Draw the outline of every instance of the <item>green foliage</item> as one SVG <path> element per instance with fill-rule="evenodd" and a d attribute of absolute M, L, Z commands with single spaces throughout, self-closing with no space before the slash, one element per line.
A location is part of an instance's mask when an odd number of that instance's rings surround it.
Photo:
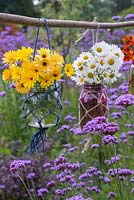
<path fill-rule="evenodd" d="M 8 13 L 21 15 L 26 16 L 39 16 L 39 13 L 35 12 L 32 0 L 13 0 L 15 1 L 9 0 L 4 0 L 6 1 L 0 0 L 0 12 L 3 12 Z"/>

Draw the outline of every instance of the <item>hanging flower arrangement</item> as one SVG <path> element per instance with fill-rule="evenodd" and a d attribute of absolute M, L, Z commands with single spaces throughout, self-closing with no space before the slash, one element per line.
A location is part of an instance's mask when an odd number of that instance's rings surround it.
<path fill-rule="evenodd" d="M 43 88 L 47 90 L 51 85 L 53 85 L 54 81 L 60 81 L 64 73 L 68 76 L 72 76 L 72 75 L 74 71 L 71 64 L 64 65 L 64 59 L 62 55 L 55 51 L 51 51 L 50 49 L 45 48 L 41 48 L 37 50 L 37 53 L 33 60 L 33 55 L 34 49 L 33 49 L 29 47 L 22 47 L 22 49 L 14 50 L 5 53 L 3 59 L 3 63 L 7 66 L 5 70 L 3 71 L 2 75 L 2 79 L 5 81 L 13 80 L 12 81 L 15 85 L 16 90 L 21 94 L 25 94 L 29 93 L 31 89 L 38 87 Z"/>
<path fill-rule="evenodd" d="M 113 83 L 122 75 L 119 73 L 119 69 L 123 63 L 124 54 L 123 53 L 119 47 L 113 44 L 109 44 L 103 41 L 101 42 L 95 43 L 88 52 L 82 52 L 74 61 L 72 65 L 74 69 L 74 74 L 71 78 L 75 81 L 77 85 L 82 85 L 83 87 L 80 95 L 79 102 L 79 120 L 80 126 L 83 130 L 83 126 L 89 121 L 96 117 L 101 116 L 106 116 L 108 108 L 107 96 L 105 90 L 104 85 L 107 84 Z"/>
<path fill-rule="evenodd" d="M 40 130 L 34 134 L 31 140 L 29 149 L 30 153 L 34 153 L 38 149 L 43 148 L 44 144 L 44 141 L 46 137 L 46 130 L 51 127 L 58 125 L 61 115 L 62 108 L 61 95 L 61 90 L 58 82 L 61 81 L 63 75 L 72 76 L 73 72 L 74 72 L 73 68 L 71 64 L 65 64 L 63 56 L 57 52 L 46 48 L 41 48 L 36 50 L 29 47 L 22 47 L 21 49 L 9 51 L 5 53 L 3 59 L 3 63 L 6 67 L 2 73 L 2 79 L 7 82 L 12 81 L 18 93 L 23 94 L 24 98 L 23 99 L 22 111 L 23 109 L 24 118 L 27 124 L 31 127 L 37 128 Z"/>
<path fill-rule="evenodd" d="M 77 85 L 82 85 L 86 83 L 91 84 L 106 84 L 113 83 L 122 75 L 119 73 L 119 69 L 123 63 L 123 61 L 124 55 L 119 47 L 113 44 L 109 44 L 103 41 L 98 43 L 97 43 L 91 48 L 89 52 L 83 52 L 74 60 L 73 65 L 73 66 L 75 73 L 72 77 L 72 79 L 76 81 Z"/>
<path fill-rule="evenodd" d="M 130 61 L 131 60 L 133 64 L 134 62 L 134 36 L 130 35 L 126 35 L 126 36 L 122 38 L 123 48 L 122 46 L 124 55 L 124 61 Z"/>
<path fill-rule="evenodd" d="M 126 35 L 126 36 L 122 38 L 123 48 L 122 46 L 123 50 L 122 50 L 124 54 L 124 61 L 127 61 L 125 62 L 130 61 L 131 63 L 131 64 L 129 72 L 129 78 L 128 76 L 129 82 L 129 92 L 130 94 L 134 94 L 134 36 L 130 35 Z"/>

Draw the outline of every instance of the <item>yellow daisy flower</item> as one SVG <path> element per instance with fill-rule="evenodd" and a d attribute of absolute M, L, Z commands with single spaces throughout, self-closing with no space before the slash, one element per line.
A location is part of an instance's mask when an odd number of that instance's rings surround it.
<path fill-rule="evenodd" d="M 12 51 L 14 50 L 10 51 L 4 53 L 4 57 L 2 58 L 3 62 L 4 63 L 9 64 L 9 65 L 14 63 L 15 61 L 16 63 L 16 51 Z"/>
<path fill-rule="evenodd" d="M 51 74 L 43 74 L 40 79 L 40 84 L 41 88 L 46 88 L 47 89 L 53 82 L 53 78 L 52 80 Z"/>
<path fill-rule="evenodd" d="M 60 80 L 61 78 L 61 70 L 59 65 L 57 65 L 53 67 L 52 70 L 52 76 L 54 80 Z"/>
<path fill-rule="evenodd" d="M 11 74 L 10 69 L 5 69 L 2 74 L 2 80 L 5 81 L 9 80 L 11 76 Z"/>
<path fill-rule="evenodd" d="M 64 60 L 63 56 L 58 53 L 55 51 L 51 56 L 51 60 L 54 64 L 55 65 L 60 64 L 58 65 L 64 64 Z"/>
<path fill-rule="evenodd" d="M 42 59 L 49 59 L 50 54 L 50 50 L 46 48 L 39 48 L 41 49 L 37 50 L 37 52 L 40 56 Z"/>
<path fill-rule="evenodd" d="M 39 67 L 43 67 L 43 69 L 49 69 L 50 68 L 52 64 L 50 60 L 48 59 L 42 59 L 37 62 L 36 63 Z"/>
<path fill-rule="evenodd" d="M 35 82 L 36 84 L 37 79 L 34 73 L 30 72 L 29 73 L 25 73 L 23 72 L 22 80 L 24 84 L 24 86 L 30 90 L 32 87 L 33 89 Z"/>
<path fill-rule="evenodd" d="M 74 67 L 73 69 L 72 64 L 66 64 L 64 68 L 65 74 L 69 77 L 71 77 L 74 73 Z"/>
<path fill-rule="evenodd" d="M 23 46 L 21 47 L 23 48 L 18 50 L 16 56 L 18 61 L 19 60 L 25 61 L 29 60 L 30 56 L 31 58 L 34 51 L 32 48 L 28 47 L 27 48 Z"/>
<path fill-rule="evenodd" d="M 29 88 L 25 87 L 24 82 L 22 81 L 18 81 L 20 82 L 16 82 L 16 88 L 17 92 L 21 93 L 22 94 L 26 94 L 30 91 Z"/>
<path fill-rule="evenodd" d="M 19 80 L 21 78 L 22 70 L 20 67 L 15 67 L 11 69 L 11 72 L 12 80 L 15 81 Z"/>

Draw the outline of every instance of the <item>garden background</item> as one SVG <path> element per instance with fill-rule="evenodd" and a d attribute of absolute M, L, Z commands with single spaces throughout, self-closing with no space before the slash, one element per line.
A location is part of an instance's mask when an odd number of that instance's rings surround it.
<path fill-rule="evenodd" d="M 115 102 L 118 97 L 123 94 L 128 94 L 129 69 L 132 62 L 125 62 L 119 71 L 123 74 L 117 83 L 107 87 L 107 92 L 109 100 L 109 106 L 108 117 L 109 121 L 118 123 L 120 128 L 116 135 L 119 141 L 116 149 L 111 146 L 100 145 L 100 141 L 97 136 L 89 142 L 87 149 L 83 151 L 85 145 L 89 139 L 89 135 L 81 134 L 78 123 L 78 101 L 81 90 L 81 87 L 77 87 L 75 83 L 69 78 L 64 78 L 62 93 L 62 99 L 63 109 L 60 124 L 56 127 L 52 128 L 47 131 L 47 140 L 44 146 L 44 150 L 29 156 L 28 149 L 30 140 L 36 129 L 26 126 L 23 116 L 22 109 L 23 97 L 16 92 L 12 84 L 8 85 L 0 80 L 0 173 L 0 200 L 5 200 L 42 199 L 46 200 L 67 199 L 84 199 L 101 200 L 110 199 L 125 200 L 134 199 L 134 167 L 134 140 L 133 117 L 133 106 L 129 106 L 127 110 L 122 107 L 116 106 Z M 45 0 L 36 1 L 28 0 L 13 0 L 0 0 L 0 12 L 35 17 L 44 17 L 50 19 L 65 19 L 85 21 L 93 21 L 96 16 L 98 22 L 113 22 L 113 16 L 120 16 L 118 21 L 126 21 L 125 17 L 129 14 L 134 12 L 134 0 L 78 0 L 74 1 L 70 0 Z M 61 53 L 64 57 L 66 62 L 72 62 L 83 51 L 88 51 L 93 44 L 93 34 L 91 30 L 88 31 L 82 40 L 77 43 L 75 42 L 85 30 L 72 28 L 49 28 L 51 44 L 52 48 Z M 28 47 L 34 47 L 35 38 L 36 38 L 37 27 L 30 27 L 12 24 L 4 24 L 0 22 L 0 61 L 1 75 L 3 70 L 2 57 L 5 52 L 11 50 L 15 50 L 23 46 Z M 116 44 L 122 49 L 122 38 L 129 34 L 134 35 L 134 28 L 126 28 L 122 29 L 117 29 L 99 30 L 98 41 L 105 41 L 111 44 Z M 38 43 L 39 48 L 48 46 L 45 29 L 41 27 Z M 14 160 L 14 165 L 10 166 Z M 85 174 L 89 174 L 87 178 Z"/>

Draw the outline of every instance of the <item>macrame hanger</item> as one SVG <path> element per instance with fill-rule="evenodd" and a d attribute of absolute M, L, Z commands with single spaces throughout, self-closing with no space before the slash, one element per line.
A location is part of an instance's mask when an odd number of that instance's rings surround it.
<path fill-rule="evenodd" d="M 43 150 L 44 148 L 44 142 L 45 142 L 47 138 L 46 137 L 46 129 L 47 131 L 48 127 L 42 127 L 42 126 L 40 121 L 38 122 L 40 127 L 39 126 L 39 131 L 37 132 L 33 135 L 30 143 L 29 152 L 31 154 L 35 153 L 38 149 L 39 152 L 41 146 Z M 48 23 L 46 19 L 47 18 L 42 18 L 39 20 L 43 20 L 44 24 L 45 22 L 45 27 L 47 36 L 48 46 L 51 51 L 51 49 L 49 34 L 48 27 Z M 36 36 L 34 45 L 33 60 L 34 60 L 36 54 L 37 46 L 39 35 L 39 33 L 40 27 L 38 27 Z"/>

